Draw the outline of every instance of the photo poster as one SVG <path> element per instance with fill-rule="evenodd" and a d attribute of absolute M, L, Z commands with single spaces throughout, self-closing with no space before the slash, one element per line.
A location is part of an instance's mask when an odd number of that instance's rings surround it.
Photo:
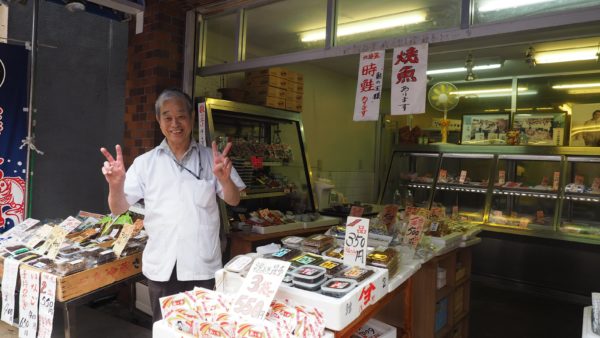
<path fill-rule="evenodd" d="M 463 144 L 504 144 L 506 141 L 506 134 L 509 124 L 509 114 L 483 114 L 479 115 L 463 115 L 462 133 L 461 140 Z"/>
<path fill-rule="evenodd" d="M 515 114 L 513 125 L 513 129 L 518 129 L 522 134 L 526 135 L 528 145 L 563 145 L 565 120 L 565 113 L 557 113 L 555 114 Z"/>
<path fill-rule="evenodd" d="M 25 47 L 5 44 L 0 44 L 0 234 L 6 231 L 25 220 L 27 164 L 28 147 L 21 147 L 22 141 L 27 137 L 29 115 L 24 109 L 27 105 L 27 97 L 28 52 Z"/>
<path fill-rule="evenodd" d="M 600 103 L 592 103 L 590 104 L 573 104 L 572 109 L 570 135 L 570 146 L 600 146 Z"/>

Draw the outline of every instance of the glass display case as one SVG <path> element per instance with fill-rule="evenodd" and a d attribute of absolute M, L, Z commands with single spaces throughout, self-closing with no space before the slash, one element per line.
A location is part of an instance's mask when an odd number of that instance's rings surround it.
<path fill-rule="evenodd" d="M 298 215 L 312 214 L 316 211 L 311 182 L 311 176 L 304 146 L 303 124 L 299 113 L 236 102 L 216 99 L 205 99 L 205 107 L 207 127 L 206 136 L 209 145 L 214 139 L 222 150 L 228 141 L 233 144 L 229 154 L 235 168 L 247 187 L 241 194 L 241 203 L 236 207 L 230 207 L 221 202 L 221 212 L 225 231 L 240 221 L 247 221 L 254 217 L 261 224 L 266 226 L 292 223 L 298 219 Z"/>
<path fill-rule="evenodd" d="M 442 212 L 446 215 L 464 222 L 481 224 L 487 230 L 600 244 L 600 162 L 600 149 L 580 147 L 491 146 L 476 146 L 442 144 L 438 145 L 396 145 L 380 197 L 381 204 L 395 203 L 404 207 L 412 202 L 416 206 L 425 207 Z"/>

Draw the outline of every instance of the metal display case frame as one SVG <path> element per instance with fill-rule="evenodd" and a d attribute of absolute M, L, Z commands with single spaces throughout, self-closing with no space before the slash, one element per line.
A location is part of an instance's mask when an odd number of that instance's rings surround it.
<path fill-rule="evenodd" d="M 396 188 L 388 186 L 391 176 L 399 173 L 392 172 L 392 165 L 397 153 L 402 155 L 407 154 L 433 156 L 437 157 L 437 167 L 433 174 L 433 180 L 431 184 L 427 184 L 425 188 L 429 189 L 429 196 L 426 207 L 430 209 L 433 204 L 436 189 L 445 188 L 450 189 L 452 185 L 445 184 L 438 182 L 443 158 L 453 157 L 464 158 L 494 158 L 489 174 L 487 187 L 477 189 L 485 189 L 485 206 L 483 212 L 483 221 L 481 225 L 484 230 L 507 233 L 595 244 L 600 244 L 600 235 L 594 236 L 590 235 L 565 233 L 560 231 L 563 209 L 564 204 L 574 201 L 583 201 L 600 204 L 600 194 L 583 194 L 564 191 L 567 184 L 567 174 L 570 165 L 581 162 L 600 163 L 600 148 L 588 147 L 542 146 L 517 146 L 495 145 L 486 146 L 474 145 L 439 144 L 429 145 L 398 145 L 394 147 L 385 176 L 385 184 L 380 190 L 379 203 L 382 204 L 390 201 L 384 201 L 384 196 L 390 195 L 387 190 Z M 546 198 L 555 199 L 555 203 L 552 227 L 552 231 L 531 229 L 525 230 L 507 226 L 491 225 L 489 221 L 492 202 L 493 197 L 500 195 L 517 195 L 535 198 Z M 557 161 L 560 165 L 560 176 L 559 189 L 555 191 L 539 191 L 535 189 L 520 189 L 500 188 L 494 185 L 498 169 L 498 165 L 501 160 L 515 161 L 520 160 L 538 160 Z M 455 186 L 456 191 L 466 191 L 473 188 L 468 186 Z"/>

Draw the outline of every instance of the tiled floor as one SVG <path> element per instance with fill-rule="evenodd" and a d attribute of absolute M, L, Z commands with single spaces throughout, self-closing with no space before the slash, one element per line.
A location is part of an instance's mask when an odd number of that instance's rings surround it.
<path fill-rule="evenodd" d="M 581 337 L 582 313 L 583 307 L 589 305 L 567 301 L 561 301 L 540 295 L 535 295 L 518 291 L 494 288 L 473 280 L 471 287 L 470 328 L 469 338 L 568 338 Z M 140 313 L 132 314 L 115 300 L 109 299 L 89 306 L 83 306 L 78 309 L 77 317 L 78 333 L 75 337 L 96 338 L 104 337 L 119 338 L 152 338 L 150 317 Z M 10 338 L 17 337 L 17 329 L 2 323 L 0 327 L 0 338 Z M 56 315 L 53 338 L 60 338 L 64 337 L 62 330 L 62 318 L 60 310 Z"/>

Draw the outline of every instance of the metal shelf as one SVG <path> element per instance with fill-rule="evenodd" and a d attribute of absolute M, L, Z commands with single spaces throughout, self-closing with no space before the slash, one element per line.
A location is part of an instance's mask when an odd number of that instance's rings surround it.
<path fill-rule="evenodd" d="M 564 199 L 569 200 L 577 201 L 590 202 L 594 202 L 599 203 L 600 201 L 600 194 L 596 194 L 576 193 L 565 193 Z"/>
<path fill-rule="evenodd" d="M 431 189 L 432 185 L 429 183 L 409 183 L 404 186 L 406 186 L 411 188 L 426 189 Z"/>
<path fill-rule="evenodd" d="M 531 197 L 553 199 L 557 199 L 559 194 L 555 191 L 551 191 L 530 189 L 506 188 L 494 188 L 493 194 L 498 195 L 522 196 L 527 197 Z"/>
<path fill-rule="evenodd" d="M 278 197 L 285 196 L 289 193 L 283 192 L 269 192 L 265 193 L 248 194 L 240 197 L 241 200 L 245 200 L 263 198 Z"/>
<path fill-rule="evenodd" d="M 468 192 L 484 194 L 487 193 L 487 188 L 482 186 L 478 186 L 465 184 L 456 184 L 442 183 L 438 183 L 436 187 L 436 190 L 446 190 L 451 191 Z"/>

